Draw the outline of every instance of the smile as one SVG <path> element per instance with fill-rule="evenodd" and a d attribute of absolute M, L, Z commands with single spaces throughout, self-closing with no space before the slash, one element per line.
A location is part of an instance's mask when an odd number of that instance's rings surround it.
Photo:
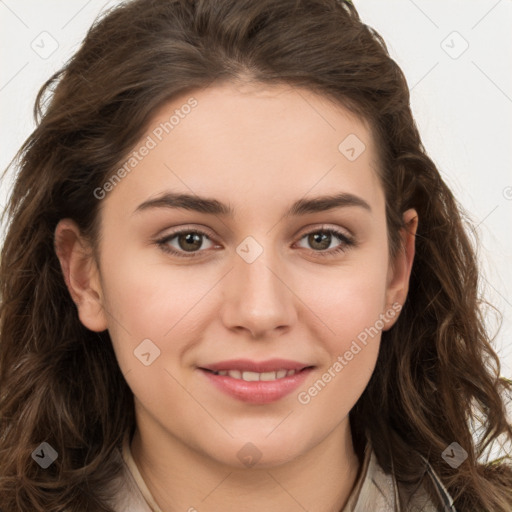
<path fill-rule="evenodd" d="M 298 370 L 291 370 L 281 369 L 281 370 L 266 372 L 262 372 L 262 373 L 250 371 L 230 370 L 223 370 L 212 372 L 216 375 L 227 376 L 236 379 L 243 380 L 248 382 L 261 381 L 273 381 L 278 379 L 282 379 L 294 375 Z"/>
<path fill-rule="evenodd" d="M 300 369 L 282 369 L 271 371 L 259 372 L 243 370 L 214 370 L 202 368 L 198 368 L 201 374 L 206 377 L 208 384 L 213 385 L 211 389 L 219 391 L 224 395 L 241 402 L 261 405 L 279 401 L 304 384 L 306 379 L 315 368 L 311 366 Z"/>

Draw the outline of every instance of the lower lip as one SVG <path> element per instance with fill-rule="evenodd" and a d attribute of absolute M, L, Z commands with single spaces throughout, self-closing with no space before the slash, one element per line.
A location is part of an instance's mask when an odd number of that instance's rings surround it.
<path fill-rule="evenodd" d="M 217 375 L 209 371 L 201 369 L 200 370 L 216 387 L 225 393 L 237 399 L 248 403 L 257 404 L 265 404 L 274 402 L 282 398 L 290 393 L 301 385 L 312 370 L 312 368 L 307 368 L 291 376 L 271 381 L 247 381 L 226 376 Z"/>

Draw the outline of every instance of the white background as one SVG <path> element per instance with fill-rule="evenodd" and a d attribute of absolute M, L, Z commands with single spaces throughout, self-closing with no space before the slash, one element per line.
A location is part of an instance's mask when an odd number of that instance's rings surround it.
<path fill-rule="evenodd" d="M 355 0 L 355 4 L 364 22 L 373 27 L 384 37 L 391 55 L 403 69 L 411 90 L 411 104 L 425 147 L 459 200 L 472 217 L 481 241 L 480 259 L 484 272 L 484 294 L 503 314 L 503 323 L 494 343 L 502 362 L 502 375 L 512 379 L 511 309 L 512 271 L 512 76 L 510 64 L 512 60 L 512 0 Z M 33 128 L 32 108 L 37 91 L 44 81 L 74 53 L 98 12 L 119 2 L 102 0 L 0 0 L 0 128 L 0 170 L 4 169 Z M 10 183 L 6 180 L 0 186 L 0 208 L 5 204 Z M 496 322 L 489 316 L 489 327 L 496 332 Z"/>

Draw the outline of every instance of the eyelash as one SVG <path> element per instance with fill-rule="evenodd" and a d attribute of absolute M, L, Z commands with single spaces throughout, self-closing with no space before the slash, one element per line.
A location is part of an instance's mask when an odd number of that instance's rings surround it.
<path fill-rule="evenodd" d="M 305 233 L 305 234 L 300 237 L 299 241 L 312 234 L 323 233 L 333 235 L 342 242 L 338 247 L 329 250 L 317 251 L 312 250 L 314 253 L 322 257 L 332 257 L 340 253 L 344 252 L 348 249 L 357 245 L 355 239 L 339 231 L 332 228 L 322 228 Z M 209 234 L 203 231 L 195 229 L 182 229 L 155 241 L 156 244 L 165 252 L 174 256 L 191 259 L 200 256 L 201 250 L 195 252 L 185 253 L 169 247 L 168 242 L 182 234 L 197 234 L 205 237 L 211 240 Z"/>

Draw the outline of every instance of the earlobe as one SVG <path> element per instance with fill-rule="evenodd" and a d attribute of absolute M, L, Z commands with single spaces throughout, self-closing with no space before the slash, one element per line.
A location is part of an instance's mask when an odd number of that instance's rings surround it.
<path fill-rule="evenodd" d="M 80 320 L 83 325 L 92 331 L 99 332 L 107 329 L 107 318 L 104 310 L 101 286 L 98 269 L 91 250 L 84 240 L 76 223 L 70 219 L 62 219 L 55 228 L 54 239 L 55 251 L 59 260 L 66 285 L 71 296 L 77 307 Z"/>
<path fill-rule="evenodd" d="M 409 283 L 415 252 L 415 240 L 418 223 L 418 215 L 415 209 L 409 209 L 403 214 L 404 228 L 400 231 L 401 239 L 401 246 L 398 251 L 394 260 L 390 264 L 388 274 L 388 281 L 386 295 L 386 305 L 397 304 L 402 306 L 406 300 L 409 288 Z M 397 314 L 392 321 L 388 324 L 384 330 L 391 328 L 397 320 L 398 316 Z"/>

